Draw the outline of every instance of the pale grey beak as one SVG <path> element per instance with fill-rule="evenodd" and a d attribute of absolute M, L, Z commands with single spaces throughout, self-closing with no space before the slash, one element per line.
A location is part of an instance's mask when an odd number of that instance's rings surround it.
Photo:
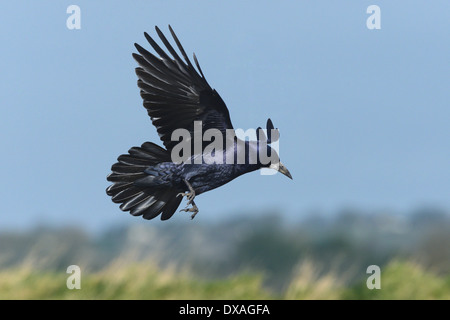
<path fill-rule="evenodd" d="M 279 166 L 278 171 L 288 177 L 288 178 L 293 179 L 288 169 L 280 162 L 279 161 Z"/>
<path fill-rule="evenodd" d="M 293 179 L 288 169 L 280 162 L 276 163 L 278 164 L 273 164 L 268 168 L 274 169 L 278 171 L 289 178 L 293 180 Z"/>

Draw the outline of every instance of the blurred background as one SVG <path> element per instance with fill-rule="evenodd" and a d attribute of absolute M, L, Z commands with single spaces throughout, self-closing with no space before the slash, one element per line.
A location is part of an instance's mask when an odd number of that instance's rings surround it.
<path fill-rule="evenodd" d="M 0 58 L 1 137 L 2 163 L 0 167 L 2 204 L 0 215 L 0 298 L 118 298 L 178 299 L 195 298 L 223 298 L 342 299 L 349 298 L 450 299 L 450 63 L 449 1 L 376 1 L 334 1 L 252 1 L 224 3 L 217 1 L 116 1 L 41 2 L 1 2 L 0 6 Z M 267 176 L 251 173 L 196 199 L 200 212 L 193 221 L 183 212 L 166 221 L 146 221 L 121 212 L 106 194 L 106 176 L 118 156 L 146 141 L 160 142 L 141 102 L 132 57 L 135 41 L 149 49 L 142 32 L 156 37 L 155 24 L 168 34 L 167 24 L 171 24 L 189 56 L 195 51 L 208 82 L 219 92 L 229 108 L 234 128 L 249 129 L 264 125 L 269 116 L 280 130 L 280 157 L 295 179 L 291 181 L 280 175 Z M 66 289 L 67 265 L 80 265 L 82 272 L 82 290 Z M 366 284 L 368 265 L 379 265 L 382 273 L 381 290 L 368 290 Z M 367 29 L 367 7 L 374 4 L 381 8 L 381 30 Z M 81 30 L 67 29 L 68 7 L 74 3 L 81 8 Z"/>

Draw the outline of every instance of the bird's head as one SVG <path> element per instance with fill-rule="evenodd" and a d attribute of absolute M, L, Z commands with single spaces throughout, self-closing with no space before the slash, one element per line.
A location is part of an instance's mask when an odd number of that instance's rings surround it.
<path fill-rule="evenodd" d="M 275 129 L 271 120 L 269 118 L 266 125 L 267 131 L 267 136 L 265 135 L 263 130 L 259 127 L 257 130 L 257 134 L 258 146 L 260 152 L 258 160 L 262 168 L 266 168 L 273 169 L 281 173 L 291 179 L 293 179 L 288 169 L 283 165 L 275 148 L 272 148 L 271 144 L 278 141 L 279 137 L 279 133 L 278 129 Z"/>

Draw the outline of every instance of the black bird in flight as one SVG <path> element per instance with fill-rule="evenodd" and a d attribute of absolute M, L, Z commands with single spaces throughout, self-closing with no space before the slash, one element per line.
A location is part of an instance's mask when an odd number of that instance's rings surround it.
<path fill-rule="evenodd" d="M 183 59 L 178 54 L 157 26 L 155 30 L 171 56 L 169 56 L 146 32 L 144 35 L 159 57 L 149 52 L 139 45 L 134 44 L 139 54 L 132 53 L 139 66 L 135 70 L 139 78 L 137 82 L 144 105 L 166 149 L 151 142 L 145 142 L 139 147 L 132 147 L 127 154 L 118 156 L 118 162 L 113 165 L 107 180 L 113 183 L 105 190 L 115 203 L 120 203 L 120 209 L 136 216 L 142 215 L 144 219 L 151 219 L 161 214 L 161 220 L 167 220 L 174 214 L 184 196 L 188 197 L 187 207 L 181 211 L 192 212 L 191 219 L 199 211 L 193 199 L 200 194 L 223 185 L 243 174 L 263 168 L 273 168 L 292 179 L 290 173 L 281 163 L 274 149 L 269 146 L 276 138 L 272 132 L 276 132 L 270 119 L 267 123 L 267 137 L 262 130 L 257 130 L 257 142 L 242 141 L 235 136 L 230 137 L 227 133 L 234 132 L 228 109 L 216 90 L 212 89 L 206 80 L 195 56 L 196 71 L 171 27 L 168 27 Z M 192 154 L 181 152 L 184 161 L 173 161 L 173 152 L 180 141 L 173 139 L 172 135 L 176 129 L 184 129 L 193 136 L 200 130 L 202 134 L 209 129 L 213 129 L 222 134 L 221 142 L 223 147 L 206 153 L 205 142 L 201 141 L 200 148 L 195 146 L 194 139 L 188 140 L 188 145 L 192 147 Z M 274 161 L 263 162 L 259 152 L 264 146 Z M 210 161 L 213 157 L 224 161 Z M 237 159 L 242 153 L 244 158 Z M 251 154 L 258 156 L 252 158 Z"/>

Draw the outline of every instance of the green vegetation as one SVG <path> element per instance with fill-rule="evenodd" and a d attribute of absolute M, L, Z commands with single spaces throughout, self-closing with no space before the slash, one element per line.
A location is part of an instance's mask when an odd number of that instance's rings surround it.
<path fill-rule="evenodd" d="M 162 270 L 149 263 L 139 263 L 127 264 L 115 263 L 104 270 L 89 274 L 82 273 L 80 290 L 70 290 L 66 288 L 67 273 L 34 271 L 26 267 L 13 270 L 4 270 L 0 272 L 0 299 L 450 299 L 450 276 L 438 276 L 414 263 L 393 261 L 382 270 L 380 290 L 366 288 L 365 280 L 348 287 L 334 274 L 316 275 L 313 263 L 307 262 L 300 265 L 298 271 L 292 278 L 288 287 L 281 293 L 274 292 L 264 287 L 262 274 L 243 273 L 219 280 L 209 280 L 196 278 L 184 273 L 180 274 L 170 269 Z"/>
<path fill-rule="evenodd" d="M 262 287 L 262 277 L 258 275 L 241 274 L 222 280 L 209 281 L 193 278 L 186 274 L 177 274 L 172 270 L 160 270 L 150 264 L 141 263 L 128 265 L 115 264 L 99 272 L 81 275 L 81 289 L 68 290 L 65 282 L 70 275 L 65 273 L 45 272 L 35 272 L 25 267 L 18 270 L 6 270 L 0 272 L 0 299 L 269 299 L 274 297 Z"/>
<path fill-rule="evenodd" d="M 372 213 L 347 210 L 333 216 L 313 215 L 295 223 L 286 223 L 277 215 L 258 214 L 252 217 L 244 212 L 235 219 L 211 223 L 193 221 L 169 222 L 135 220 L 137 224 L 106 229 L 101 232 L 90 233 L 74 228 L 56 228 L 43 227 L 21 232 L 0 231 L 0 299 L 450 299 L 450 216 L 448 212 L 428 209 L 401 215 L 390 212 Z M 66 288 L 67 268 L 70 264 L 81 267 L 81 290 L 70 290 Z M 367 268 L 372 265 L 380 266 L 381 274 L 381 289 L 369 290 L 366 285 Z"/>
<path fill-rule="evenodd" d="M 382 276 L 381 290 L 368 290 L 365 283 L 359 284 L 344 294 L 343 298 L 356 299 L 368 299 L 391 300 L 397 299 L 412 300 L 437 299 L 441 299 L 450 300 L 450 275 L 444 276 L 438 276 L 430 272 L 423 269 L 420 265 L 412 263 L 404 263 L 396 261 L 389 264 Z"/>

